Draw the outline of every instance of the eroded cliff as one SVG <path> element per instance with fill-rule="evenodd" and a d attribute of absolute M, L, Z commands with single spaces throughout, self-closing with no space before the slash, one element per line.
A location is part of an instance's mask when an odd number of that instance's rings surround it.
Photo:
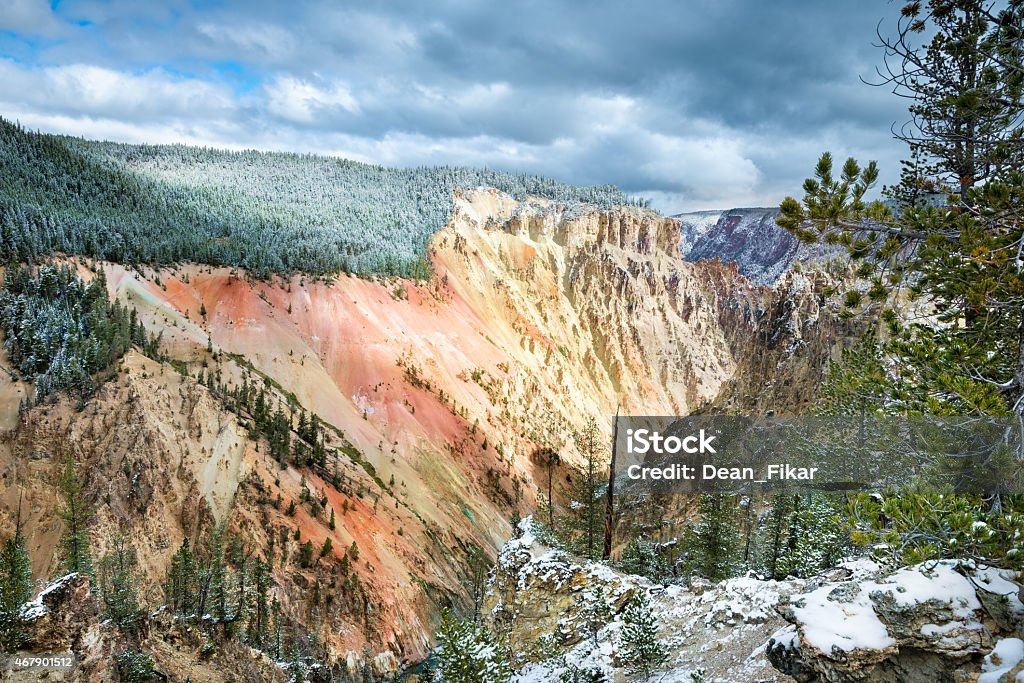
<path fill-rule="evenodd" d="M 18 423 L 16 405 L 1 449 L 3 529 L 9 531 L 20 495 L 33 512 L 27 529 L 37 576 L 52 576 L 60 522 L 54 515 L 56 474 L 68 450 L 85 471 L 96 513 L 91 533 L 99 550 L 114 528 L 125 529 L 139 549 L 147 604 L 159 604 L 169 559 L 184 537 L 200 537 L 219 524 L 242 533 L 257 553 L 272 553 L 275 590 L 288 617 L 319 635 L 331 657 L 357 667 L 366 656 L 381 674 L 426 656 L 439 607 L 466 603 L 467 556 L 477 547 L 490 554 L 511 534 L 510 518 L 531 511 L 541 473 L 530 457 L 541 442 L 557 446 L 573 461 L 572 431 L 593 415 L 607 431 L 612 413 L 681 414 L 712 407 L 783 413 L 801 411 L 812 399 L 829 357 L 846 336 L 821 292 L 822 276 L 791 273 L 773 288 L 753 284 L 730 265 L 681 261 L 678 222 L 638 209 L 599 210 L 535 200 L 519 202 L 491 189 L 457 194 L 452 221 L 432 240 L 430 254 L 436 275 L 430 281 L 290 278 L 256 282 L 241 272 L 192 264 L 153 272 L 102 263 L 112 295 L 137 308 L 148 329 L 163 332 L 163 347 L 181 371 L 133 353 L 123 359 L 118 373 L 83 408 L 67 398 L 34 408 Z M 299 406 L 323 419 L 330 458 L 321 468 L 282 466 L 268 456 L 268 443 L 225 405 L 224 396 L 196 379 L 212 375 L 226 388 L 257 382 L 281 406 Z M 302 542 L 320 548 L 329 536 L 334 549 L 305 568 L 296 563 Z M 1 395 L 14 402 L 25 388 L 6 388 Z M 355 543 L 359 561 L 345 558 Z"/>

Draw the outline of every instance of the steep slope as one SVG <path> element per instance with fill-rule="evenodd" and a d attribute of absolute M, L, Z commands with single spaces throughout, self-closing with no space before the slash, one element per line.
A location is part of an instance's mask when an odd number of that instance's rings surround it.
<path fill-rule="evenodd" d="M 742 208 L 721 212 L 701 212 L 679 215 L 684 258 L 691 261 L 719 259 L 723 262 L 737 261 L 740 272 L 755 282 L 773 285 L 796 263 L 821 262 L 836 258 L 845 253 L 842 249 L 820 245 L 809 246 L 803 244 L 774 221 L 779 214 L 778 208 Z"/>
<path fill-rule="evenodd" d="M 723 211 L 710 210 L 677 214 L 672 217 L 680 221 L 680 250 L 683 257 L 687 258 L 693 249 L 696 242 L 702 238 L 710 230 L 715 228 L 723 214 Z"/>
<path fill-rule="evenodd" d="M 595 415 L 605 431 L 618 404 L 624 413 L 675 414 L 725 404 L 755 411 L 799 412 L 812 398 L 829 356 L 845 335 L 821 293 L 822 277 L 790 273 L 773 289 L 755 284 L 719 262 L 686 263 L 679 257 L 679 222 L 637 209 L 572 208 L 539 199 L 520 202 L 495 190 L 457 194 L 451 222 L 431 240 L 432 281 L 291 278 L 253 281 L 244 272 L 193 264 L 155 271 L 102 263 L 112 295 L 136 307 L 149 330 L 162 331 L 164 347 L 188 377 L 134 353 L 124 359 L 121 372 L 80 412 L 68 399 L 34 409 L 1 452 L 5 476 L 3 530 L 8 531 L 21 488 L 36 520 L 28 529 L 38 576 L 52 576 L 59 523 L 53 516 L 55 469 L 69 448 L 96 480 L 97 544 L 112 527 L 127 527 L 140 547 L 149 603 L 157 604 L 168 561 L 182 539 L 221 524 L 245 534 L 256 550 L 276 553 L 275 585 L 287 615 L 319 634 L 329 656 L 359 666 L 365 648 L 381 673 L 425 657 L 440 605 L 465 605 L 467 557 L 476 546 L 491 554 L 511 534 L 510 517 L 531 511 L 540 474 L 530 457 L 541 442 L 553 443 L 574 459 L 571 432 Z M 198 374 L 213 375 L 228 388 L 255 381 L 270 389 L 272 401 L 302 406 L 328 423 L 331 457 L 323 469 L 281 467 L 269 456 L 267 443 L 247 430 L 247 420 L 226 410 L 221 397 L 192 379 Z M 318 549 L 329 536 L 335 550 L 306 568 L 296 565 L 296 533 Z M 341 574 L 345 551 L 356 542 L 360 555 L 349 576 Z M 337 513 L 337 529 L 327 527 L 328 507 Z M 300 502 L 294 517 L 285 513 L 289 501 Z"/>

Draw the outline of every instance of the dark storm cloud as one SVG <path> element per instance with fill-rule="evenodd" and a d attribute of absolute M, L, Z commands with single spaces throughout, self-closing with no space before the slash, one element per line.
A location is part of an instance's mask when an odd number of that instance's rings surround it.
<path fill-rule="evenodd" d="M 858 75 L 869 75 L 880 56 L 871 44 L 878 19 L 893 21 L 897 8 L 885 1 L 812 3 L 797 0 L 600 2 L 532 1 L 492 3 L 455 0 L 333 4 L 317 2 L 165 2 L 161 3 L 12 0 L 0 7 L 0 111 L 41 129 L 128 140 L 172 141 L 332 153 L 387 164 L 463 163 L 543 173 L 579 183 L 614 182 L 629 192 L 654 196 L 664 211 L 773 202 L 796 190 L 821 150 L 878 159 L 893 178 L 901 149 L 889 140 L 889 124 L 903 118 L 902 103 L 881 89 L 861 85 Z"/>

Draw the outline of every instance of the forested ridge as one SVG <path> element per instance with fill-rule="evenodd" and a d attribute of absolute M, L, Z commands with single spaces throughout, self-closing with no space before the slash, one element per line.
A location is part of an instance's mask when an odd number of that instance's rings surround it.
<path fill-rule="evenodd" d="M 158 357 L 160 337 L 148 335 L 135 310 L 109 299 L 105 276 L 101 270 L 91 282 L 83 281 L 71 267 L 44 265 L 35 272 L 26 267 L 15 266 L 7 270 L 0 285 L 0 327 L 12 366 L 25 378 L 35 382 L 37 399 L 60 389 L 72 390 L 84 398 L 95 390 L 99 374 L 109 370 L 114 363 L 134 345 L 152 357 Z"/>
<path fill-rule="evenodd" d="M 233 152 L 179 145 L 129 145 L 34 133 L 0 118 L 0 262 L 28 262 L 55 251 L 132 264 L 162 265 L 185 260 L 243 267 L 259 276 L 300 271 L 319 275 L 341 272 L 421 277 L 427 274 L 426 247 L 430 237 L 448 221 L 456 188 L 494 187 L 521 199 L 531 194 L 565 202 L 582 202 L 602 207 L 635 202 L 613 186 L 578 187 L 535 176 L 461 167 L 385 168 L 338 158 L 252 151 Z"/>

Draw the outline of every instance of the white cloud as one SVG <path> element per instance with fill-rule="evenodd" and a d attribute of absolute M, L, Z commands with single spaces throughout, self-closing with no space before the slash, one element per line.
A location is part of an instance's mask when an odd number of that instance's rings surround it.
<path fill-rule="evenodd" d="M 245 58 L 265 57 L 272 61 L 285 60 L 295 52 L 297 42 L 294 35 L 282 27 L 266 23 L 230 24 L 203 22 L 196 26 L 197 33 L 207 39 L 220 50 Z"/>
<path fill-rule="evenodd" d="M 7 86 L 0 96 L 6 108 L 34 108 L 41 112 L 62 113 L 135 121 L 142 117 L 159 120 L 179 116 L 199 121 L 206 117 L 228 115 L 236 108 L 236 103 L 228 89 L 201 80 L 176 78 L 160 70 L 133 74 L 85 64 L 36 68 L 26 68 L 12 61 L 0 60 L 0 81 Z"/>
<path fill-rule="evenodd" d="M 672 135 L 648 128 L 643 122 L 654 117 L 649 102 L 617 94 L 579 96 L 569 93 L 543 101 L 540 113 L 534 112 L 530 94 L 501 81 L 445 90 L 414 84 L 405 90 L 385 80 L 366 92 L 367 110 L 345 83 L 333 79 L 304 80 L 282 74 L 249 95 L 241 96 L 207 80 L 177 78 L 158 70 L 132 74 L 84 64 L 31 69 L 0 59 L 0 79 L 16 86 L 0 97 L 0 113 L 35 128 L 95 138 L 154 143 L 180 142 L 236 149 L 251 148 L 330 154 L 367 162 L 401 166 L 456 164 L 532 172 L 580 183 L 618 183 L 634 193 L 655 198 L 657 207 L 666 209 L 732 205 L 738 198 L 753 197 L 762 176 L 735 133 L 709 122 L 691 121 L 686 135 Z M 558 116 L 563 122 L 550 124 L 563 131 L 555 137 L 525 140 L 505 131 L 465 134 L 457 129 L 468 120 L 489 121 L 499 112 L 512 116 L 520 108 L 544 124 L 545 116 Z M 360 123 L 378 116 L 389 106 L 415 113 L 414 122 L 434 121 L 455 133 L 401 129 L 367 130 L 335 125 L 339 112 Z"/>
<path fill-rule="evenodd" d="M 332 153 L 386 165 L 468 164 L 545 174 L 573 183 L 616 183 L 630 193 L 651 196 L 666 211 L 774 203 L 795 192 L 822 150 L 880 160 L 887 181 L 899 173 L 887 127 L 904 113 L 886 90 L 861 87 L 856 74 L 869 74 L 878 56 L 869 43 L 882 9 L 852 2 L 811 7 L 807 3 L 705 2 L 698 12 L 667 0 L 644 3 L 599 3 L 586 13 L 566 0 L 537 3 L 527 12 L 479 0 L 451 2 L 331 3 L 303 0 L 278 3 L 226 0 L 216 3 L 78 0 L 51 8 L 48 0 L 0 0 L 0 114 L 46 130 L 131 141 L 184 142 L 221 146 Z M 729 40 L 721 40 L 721 27 L 729 26 Z"/>
<path fill-rule="evenodd" d="M 761 175 L 754 162 L 744 154 L 740 140 L 736 137 L 731 137 L 723 131 L 717 135 L 705 137 L 677 137 L 657 133 L 649 134 L 650 152 L 640 166 L 651 179 L 662 181 L 667 184 L 681 181 L 689 193 L 699 198 L 719 197 L 750 194 L 760 181 Z"/>
<path fill-rule="evenodd" d="M 16 32 L 21 32 L 32 35 L 52 35 L 59 30 L 60 24 L 54 15 L 47 0 L 4 0 L 0 5 L 0 30 Z"/>
<path fill-rule="evenodd" d="M 298 123 L 311 123 L 321 114 L 330 114 L 332 110 L 339 108 L 353 114 L 359 112 L 359 104 L 348 88 L 340 82 L 335 82 L 323 89 L 307 81 L 294 78 L 290 76 L 281 75 L 274 78 L 265 88 L 268 99 L 267 105 L 270 112 L 285 119 Z"/>

